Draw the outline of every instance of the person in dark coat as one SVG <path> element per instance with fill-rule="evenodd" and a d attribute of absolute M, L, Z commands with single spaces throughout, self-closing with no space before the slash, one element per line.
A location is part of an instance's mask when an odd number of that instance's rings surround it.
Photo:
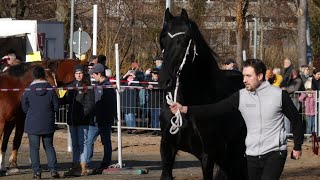
<path fill-rule="evenodd" d="M 299 102 L 298 97 L 295 93 L 297 91 L 304 91 L 304 85 L 302 80 L 299 74 L 298 70 L 292 69 L 291 74 L 290 81 L 288 82 L 286 87 L 282 87 L 282 89 L 287 91 L 292 101 L 298 110 L 299 110 L 301 106 Z M 290 121 L 286 116 L 285 119 L 284 124 L 287 131 L 287 133 L 291 133 L 291 125 Z"/>
<path fill-rule="evenodd" d="M 86 175 L 87 149 L 87 143 L 89 124 L 90 119 L 94 117 L 94 106 L 95 108 L 94 94 L 93 90 L 87 89 L 74 89 L 72 90 L 68 90 L 67 95 L 67 99 L 69 104 L 68 109 L 68 113 L 67 122 L 71 136 L 73 153 L 72 154 L 73 159 L 72 162 L 73 164 L 69 171 L 65 172 L 63 176 L 77 176 Z M 75 87 L 90 86 L 90 82 L 89 77 L 84 76 L 84 68 L 79 64 L 74 67 L 74 72 L 75 80 L 68 87 Z"/>
<path fill-rule="evenodd" d="M 312 90 L 316 90 L 316 91 L 320 90 L 320 69 L 317 68 L 313 70 L 312 85 Z"/>
<path fill-rule="evenodd" d="M 149 84 L 148 87 L 148 92 L 147 96 L 148 102 L 148 107 L 150 108 L 151 126 L 153 128 L 160 128 L 160 111 L 162 107 L 164 102 L 165 96 L 164 92 L 160 89 L 158 84 L 154 83 L 155 84 Z M 151 82 L 158 82 L 159 76 L 159 69 L 157 68 L 153 68 L 151 72 L 151 78 L 146 80 L 146 81 Z M 152 133 L 154 135 L 160 135 L 160 131 L 157 130 Z"/>
<path fill-rule="evenodd" d="M 135 113 L 137 109 L 138 99 L 138 90 L 134 89 L 126 88 L 121 92 L 121 104 L 122 108 L 121 109 L 124 114 L 124 118 L 127 127 L 132 128 L 136 127 L 136 122 Z M 140 84 L 132 82 L 133 81 L 138 81 L 138 78 L 137 78 L 134 70 L 130 70 L 123 76 L 122 80 L 128 81 L 121 84 L 124 86 L 137 86 Z M 137 131 L 130 129 L 128 129 L 127 132 L 129 134 L 133 134 Z"/>
<path fill-rule="evenodd" d="M 291 65 L 291 60 L 288 58 L 287 58 L 283 61 L 284 63 L 283 68 L 284 66 L 284 72 L 282 76 L 283 76 L 283 80 L 280 85 L 280 88 L 285 87 L 289 86 L 288 85 L 291 80 L 291 75 L 293 68 L 292 63 Z"/>
<path fill-rule="evenodd" d="M 100 167 L 93 173 L 101 174 L 103 170 L 108 168 L 111 163 L 112 152 L 111 135 L 111 127 L 113 123 L 117 113 L 116 108 L 116 93 L 115 89 L 98 87 L 95 90 L 95 119 L 98 126 L 99 132 L 100 138 L 101 136 L 101 141 L 104 147 L 104 155 Z M 97 81 L 99 86 L 111 85 L 109 78 L 105 76 L 105 68 L 102 64 L 98 63 L 93 66 L 93 69 L 89 71 L 89 74 L 93 76 L 93 78 Z M 97 136 L 88 139 L 88 146 L 91 150 L 88 149 L 88 156 L 90 156 L 90 153 L 93 153 L 93 144 L 97 137 Z"/>
<path fill-rule="evenodd" d="M 23 110 L 26 114 L 25 125 L 24 131 L 28 134 L 30 150 L 30 154 L 31 164 L 33 172 L 33 179 L 41 179 L 41 172 L 39 152 L 40 140 L 42 137 L 43 146 L 46 152 L 49 170 L 51 171 L 51 176 L 55 178 L 59 178 L 60 176 L 57 171 L 57 161 L 55 149 L 53 145 L 53 139 L 55 128 L 55 114 L 59 109 L 58 99 L 57 95 L 54 91 L 45 89 L 53 87 L 45 80 L 45 71 L 42 67 L 36 66 L 33 71 L 34 81 L 30 84 L 29 88 L 32 89 L 39 88 L 43 88 L 40 90 L 25 91 L 22 97 L 21 101 Z"/>

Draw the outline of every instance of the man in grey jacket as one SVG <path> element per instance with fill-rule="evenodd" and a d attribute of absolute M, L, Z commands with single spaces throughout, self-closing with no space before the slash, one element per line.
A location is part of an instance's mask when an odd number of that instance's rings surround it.
<path fill-rule="evenodd" d="M 294 147 L 292 153 L 293 158 L 298 159 L 301 157 L 301 146 L 303 142 L 303 132 L 302 121 L 300 120 L 298 111 L 292 102 L 287 92 L 277 87 L 270 85 L 268 81 L 265 81 L 265 76 L 266 68 L 262 61 L 257 59 L 248 59 L 244 64 L 243 75 L 245 87 L 232 95 L 226 99 L 214 104 L 194 106 L 183 106 L 179 103 L 175 103 L 170 106 L 171 111 L 174 113 L 179 109 L 181 113 L 188 113 L 188 115 L 193 116 L 198 120 L 205 119 L 221 115 L 227 113 L 231 113 L 239 110 L 244 118 L 247 127 L 246 148 L 246 154 L 248 165 L 248 174 L 250 180 L 275 180 L 279 179 L 283 170 L 287 155 L 287 139 L 286 135 L 287 131 L 284 126 L 284 116 L 288 117 L 291 122 L 294 139 Z"/>

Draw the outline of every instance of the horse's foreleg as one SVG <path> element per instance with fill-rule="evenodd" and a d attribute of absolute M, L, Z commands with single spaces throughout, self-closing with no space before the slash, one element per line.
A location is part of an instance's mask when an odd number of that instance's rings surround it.
<path fill-rule="evenodd" d="M 203 153 L 202 156 L 201 163 L 203 175 L 203 179 L 206 180 L 212 180 L 213 178 L 213 163 L 210 159 L 208 154 L 207 153 Z"/>
<path fill-rule="evenodd" d="M 178 150 L 176 146 L 177 145 L 171 142 L 173 141 L 165 142 L 161 140 L 160 150 L 162 163 L 162 169 L 161 180 L 172 180 L 173 178 L 172 171 L 175 159 L 176 154 Z M 171 138 L 173 139 L 175 137 L 168 137 L 167 140 Z M 162 136 L 165 136 L 165 134 L 162 134 Z"/>

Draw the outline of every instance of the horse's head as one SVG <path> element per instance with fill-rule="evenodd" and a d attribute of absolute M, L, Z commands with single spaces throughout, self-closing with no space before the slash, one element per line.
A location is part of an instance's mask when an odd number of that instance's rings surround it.
<path fill-rule="evenodd" d="M 62 86 L 68 84 L 74 80 L 74 69 L 73 71 L 74 66 L 80 63 L 82 64 L 83 63 L 78 60 L 64 59 L 66 60 L 51 60 L 47 62 L 47 67 L 54 73 L 54 77 L 56 81 L 58 86 Z"/>
<path fill-rule="evenodd" d="M 159 82 L 160 87 L 165 90 L 171 90 L 175 87 L 177 74 L 182 70 L 181 64 L 191 64 L 196 54 L 195 51 L 195 45 L 193 41 L 193 27 L 195 23 L 193 21 L 189 20 L 187 12 L 183 8 L 180 16 L 174 16 L 169 12 L 168 8 L 165 13 L 165 18 L 163 27 L 162 31 L 160 35 L 160 45 L 163 52 L 163 58 L 164 60 L 160 71 Z M 182 61 L 186 58 L 185 62 Z"/>

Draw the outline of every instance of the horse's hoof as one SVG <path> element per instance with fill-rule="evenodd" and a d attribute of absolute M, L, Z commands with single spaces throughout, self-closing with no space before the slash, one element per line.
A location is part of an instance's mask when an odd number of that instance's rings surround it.
<path fill-rule="evenodd" d="M 21 173 L 20 172 L 18 168 L 9 168 L 11 169 L 7 170 L 6 175 L 13 175 Z"/>
<path fill-rule="evenodd" d="M 5 170 L 1 169 L 0 172 L 0 178 L 2 176 L 6 176 L 6 174 L 7 170 Z"/>

